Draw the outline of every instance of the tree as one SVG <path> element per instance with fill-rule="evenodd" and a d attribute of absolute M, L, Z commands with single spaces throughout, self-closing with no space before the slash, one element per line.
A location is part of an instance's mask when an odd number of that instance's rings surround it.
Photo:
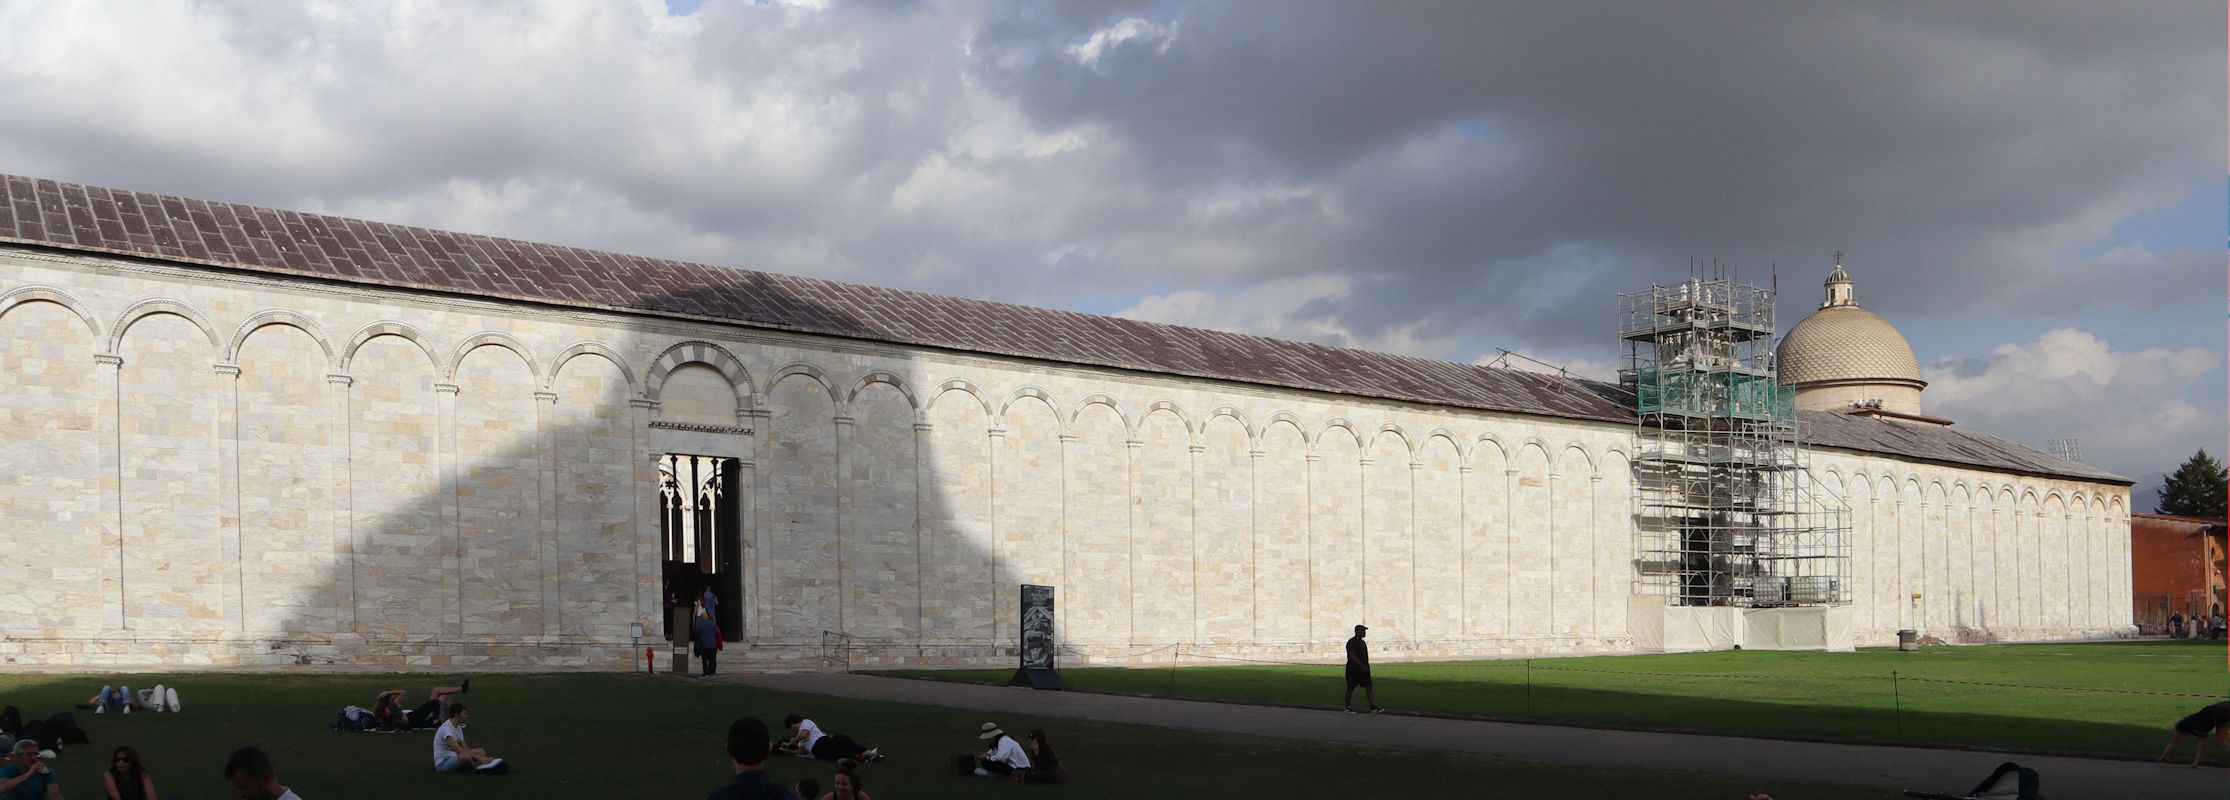
<path fill-rule="evenodd" d="M 2230 472 L 2202 449 L 2180 466 L 2174 473 L 2167 477 L 2166 484 L 2159 495 L 2155 513 L 2221 520 L 2226 517 L 2226 491 L 2230 491 Z"/>

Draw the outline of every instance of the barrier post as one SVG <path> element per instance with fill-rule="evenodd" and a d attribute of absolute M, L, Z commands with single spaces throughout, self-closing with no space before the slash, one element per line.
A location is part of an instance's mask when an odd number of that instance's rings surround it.
<path fill-rule="evenodd" d="M 1901 696 L 1898 686 L 1898 672 L 1893 669 L 1892 674 L 1893 700 L 1893 711 L 1895 722 L 1895 737 L 1902 740 Z"/>
<path fill-rule="evenodd" d="M 1531 660 L 1526 658 L 1524 666 L 1525 687 L 1524 692 L 1524 713 L 1530 717 L 1531 713 L 1531 680 L 1530 676 L 1531 668 Z"/>

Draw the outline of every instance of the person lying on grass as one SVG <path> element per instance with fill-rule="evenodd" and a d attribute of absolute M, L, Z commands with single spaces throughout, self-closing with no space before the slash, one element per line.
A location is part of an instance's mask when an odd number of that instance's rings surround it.
<path fill-rule="evenodd" d="M 2175 723 L 2171 740 L 2157 761 L 2166 762 L 2176 745 L 2186 734 L 2197 739 L 2197 747 L 2190 767 L 2197 768 L 2202 761 L 2207 741 L 2210 736 L 2217 738 L 2219 746 L 2230 753 L 2230 699 L 2209 705 Z"/>
<path fill-rule="evenodd" d="M 408 730 L 414 728 L 431 727 L 448 718 L 448 710 L 451 695 L 469 692 L 470 680 L 466 679 L 458 686 L 436 686 L 429 689 L 428 700 L 409 712 L 400 707 L 406 690 L 393 688 L 379 693 L 372 708 L 375 729 L 386 731 Z"/>
<path fill-rule="evenodd" d="M 777 745 L 778 750 L 792 755 L 823 760 L 851 759 L 862 762 L 879 760 L 883 757 L 878 748 L 872 748 L 861 745 L 845 734 L 826 734 L 811 720 L 793 713 L 786 716 L 784 722 L 792 735 Z"/>

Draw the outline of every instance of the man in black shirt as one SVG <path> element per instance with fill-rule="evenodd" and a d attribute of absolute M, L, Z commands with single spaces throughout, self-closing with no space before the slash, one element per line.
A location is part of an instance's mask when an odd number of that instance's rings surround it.
<path fill-rule="evenodd" d="M 1352 706 L 1353 690 L 1359 686 L 1365 689 L 1370 712 L 1374 714 L 1380 713 L 1384 710 L 1376 705 L 1367 647 L 1364 640 L 1368 628 L 1358 623 L 1354 628 L 1354 635 L 1346 643 L 1346 692 L 1343 706 L 1348 713 L 1354 713 Z"/>
<path fill-rule="evenodd" d="M 756 718 L 745 717 L 735 720 L 728 729 L 726 749 L 732 761 L 735 777 L 730 783 L 710 793 L 705 800 L 801 800 L 794 790 L 771 779 L 762 766 L 772 751 L 772 741 L 766 725 Z"/>
<path fill-rule="evenodd" d="M 2158 761 L 2166 761 L 2176 745 L 2184 736 L 2189 735 L 2197 739 L 2197 748 L 2191 767 L 2197 768 L 2202 760 L 2208 737 L 2213 736 L 2218 738 L 2220 746 L 2230 752 L 2230 701 L 2222 701 L 2207 706 L 2175 723 L 2172 739 Z"/>

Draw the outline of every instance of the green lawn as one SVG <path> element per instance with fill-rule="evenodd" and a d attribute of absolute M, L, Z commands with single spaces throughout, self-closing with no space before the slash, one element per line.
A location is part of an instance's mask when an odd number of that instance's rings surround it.
<path fill-rule="evenodd" d="M 1383 663 L 1374 668 L 1381 703 L 1395 710 L 1596 726 L 1851 742 L 1946 745 L 2128 757 L 2157 757 L 2174 720 L 2230 693 L 2223 642 L 2135 641 L 2110 643 L 1933 647 L 1910 653 L 1878 648 L 1846 653 L 1752 651 L 1471 662 Z M 1337 707 L 1344 686 L 1339 665 L 1249 665 L 1207 667 L 1061 670 L 1071 689 L 1266 704 Z M 927 679 L 1002 683 L 1012 670 L 884 672 Z M 1984 683 L 2053 688 L 2005 688 Z M 2199 696 L 2154 696 L 2137 691 Z"/>
<path fill-rule="evenodd" d="M 514 774 L 498 777 L 434 775 L 431 771 L 431 734 L 333 733 L 329 719 L 345 703 L 367 704 L 380 688 L 408 688 L 414 703 L 434 683 L 453 683 L 462 675 L 338 676 L 189 674 L 161 676 L 179 688 L 188 710 L 183 714 L 79 715 L 94 742 L 69 748 L 55 763 L 68 799 L 103 797 L 99 772 L 112 745 L 133 744 L 147 761 L 164 796 L 232 797 L 219 772 L 233 748 L 252 743 L 274 754 L 282 780 L 311 800 L 498 797 L 700 798 L 731 775 L 720 745 L 729 720 L 749 713 L 775 724 L 792 709 L 891 753 L 889 760 L 867 766 L 868 789 L 877 799 L 1013 797 L 1121 798 L 1214 795 L 1239 798 L 1370 797 L 1426 788 L 1444 796 L 1631 797 L 1635 785 L 1648 785 L 1650 797 L 1720 800 L 1766 790 L 1776 796 L 1848 800 L 1894 796 L 1884 792 L 1679 774 L 1644 774 L 1427 752 L 1381 749 L 1015 716 L 994 719 L 1010 730 L 1047 727 L 1072 769 L 1072 783 L 1061 787 L 1018 786 L 945 774 L 944 756 L 974 749 L 982 712 L 785 694 L 669 676 L 573 674 L 487 674 L 474 676 L 468 739 L 517 765 Z M 68 709 L 114 675 L 0 675 L 0 700 L 36 717 Z M 780 757 L 770 767 L 779 780 L 815 775 L 827 786 L 833 765 Z M 152 683 L 155 676 L 133 675 L 134 687 Z"/>

